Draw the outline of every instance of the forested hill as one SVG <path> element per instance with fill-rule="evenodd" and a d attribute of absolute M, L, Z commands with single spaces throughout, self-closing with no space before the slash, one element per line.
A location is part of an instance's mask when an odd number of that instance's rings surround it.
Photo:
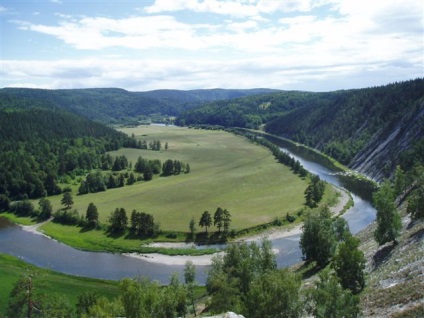
<path fill-rule="evenodd" d="M 424 79 L 417 79 L 412 81 L 371 88 L 333 92 L 320 102 L 312 103 L 271 121 L 265 126 L 267 132 L 285 137 L 320 150 L 343 163 L 365 174 L 378 180 L 393 175 L 396 165 L 400 164 L 404 170 L 408 170 L 416 161 L 424 162 Z"/>
<path fill-rule="evenodd" d="M 301 92 L 296 91 L 275 93 L 241 98 L 234 100 L 209 103 L 199 108 L 185 112 L 176 121 L 182 125 L 216 125 L 255 128 L 262 124 L 266 124 L 265 128 L 267 132 L 288 138 L 320 150 L 341 162 L 369 176 L 379 180 L 392 174 L 397 164 L 401 164 L 407 170 L 417 161 L 423 160 L 424 156 L 423 138 L 424 134 L 424 79 L 417 79 L 379 87 L 321 93 Z"/>
<path fill-rule="evenodd" d="M 114 123 L 119 122 L 124 118 L 132 118 L 142 115 L 159 114 L 174 116 L 182 112 L 200 105 L 205 102 L 223 99 L 228 99 L 271 92 L 276 90 L 264 89 L 238 90 L 234 89 L 211 89 L 186 91 L 174 90 L 160 90 L 144 92 L 131 92 L 121 89 L 114 88 L 88 89 L 48 90 L 20 88 L 5 88 L 0 90 L 0 108 L 20 108 L 43 107 L 51 109 L 59 108 L 68 110 L 94 120 L 106 123 Z"/>
<path fill-rule="evenodd" d="M 57 194 L 62 191 L 57 184 L 65 180 L 100 167 L 101 163 L 101 155 L 108 151 L 116 150 L 124 146 L 135 147 L 135 140 L 115 130 L 77 115 L 68 113 L 62 110 L 56 111 L 36 108 L 21 110 L 0 110 L 0 211 L 7 206 L 9 200 L 19 200 L 27 198 L 37 198 L 47 195 Z"/>
<path fill-rule="evenodd" d="M 62 139 L 72 139 L 86 137 L 92 137 L 97 138 L 102 137 L 124 141 L 127 140 L 127 136 L 119 132 L 114 129 L 80 116 L 60 110 L 51 110 L 39 108 L 23 109 L 14 109 L 0 110 L 0 136 L 2 143 L 1 148 L 7 143 L 26 142 L 35 139 L 40 139 L 47 141 Z"/>

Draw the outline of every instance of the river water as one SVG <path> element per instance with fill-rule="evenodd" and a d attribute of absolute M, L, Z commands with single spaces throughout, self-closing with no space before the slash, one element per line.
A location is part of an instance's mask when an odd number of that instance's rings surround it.
<path fill-rule="evenodd" d="M 172 273 L 177 272 L 183 277 L 184 266 L 160 264 L 151 263 L 146 261 L 117 254 L 80 251 L 39 234 L 29 232 L 3 218 L 0 217 L 0 253 L 5 253 L 18 257 L 26 262 L 45 268 L 72 275 L 97 278 L 116 280 L 126 277 L 145 276 L 162 283 L 167 284 Z M 346 189 L 351 193 L 355 204 L 343 216 L 347 221 L 352 233 L 356 233 L 365 227 L 375 219 L 375 210 L 370 203 L 370 194 L 365 185 L 351 183 L 344 177 L 340 175 L 333 169 L 329 168 L 313 159 L 302 151 L 298 152 L 294 149 L 280 148 L 299 160 L 307 170 L 320 176 L 320 178 L 339 187 Z M 272 240 L 273 247 L 279 251 L 276 255 L 278 267 L 284 267 L 292 265 L 300 261 L 302 256 L 299 246 L 300 235 L 294 235 L 289 237 Z M 198 283 L 205 284 L 208 266 L 196 266 L 197 272 L 196 279 Z"/>

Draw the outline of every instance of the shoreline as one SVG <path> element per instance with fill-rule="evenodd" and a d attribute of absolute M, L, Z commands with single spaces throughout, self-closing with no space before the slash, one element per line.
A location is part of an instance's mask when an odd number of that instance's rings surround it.
<path fill-rule="evenodd" d="M 170 265 L 185 265 L 187 261 L 191 261 L 194 265 L 201 266 L 207 266 L 211 265 L 213 257 L 224 254 L 224 252 L 218 252 L 213 254 L 197 256 L 179 255 L 172 256 L 156 253 L 137 253 L 123 253 L 124 256 L 141 259 L 152 263 Z M 234 242 L 257 242 L 265 238 L 272 240 L 300 235 L 302 232 L 303 223 L 287 228 L 281 229 L 273 228 L 264 232 L 236 239 Z M 341 194 L 337 203 L 334 207 L 330 207 L 330 211 L 335 215 L 339 214 L 344 208 L 350 200 L 350 196 L 347 191 L 339 188 L 335 189 Z M 173 247 L 180 247 L 184 245 L 193 246 L 193 243 L 152 243 L 146 246 L 164 247 L 171 248 Z M 274 250 L 274 253 L 278 253 L 278 250 Z"/>

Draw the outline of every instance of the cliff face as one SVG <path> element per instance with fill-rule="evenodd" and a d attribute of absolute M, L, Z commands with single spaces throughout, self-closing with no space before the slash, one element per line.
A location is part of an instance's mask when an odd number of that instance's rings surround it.
<path fill-rule="evenodd" d="M 375 133 L 367 144 L 358 152 L 349 165 L 353 169 L 370 177 L 380 182 L 383 178 L 392 176 L 399 161 L 399 154 L 411 148 L 414 143 L 424 138 L 424 99 L 418 102 L 416 107 L 407 113 L 395 124 L 380 130 Z"/>

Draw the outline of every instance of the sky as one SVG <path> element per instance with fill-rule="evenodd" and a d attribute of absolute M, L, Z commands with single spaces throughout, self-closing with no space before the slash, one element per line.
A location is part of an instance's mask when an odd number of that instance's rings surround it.
<path fill-rule="evenodd" d="M 132 91 L 146 91 L 158 89 L 271 88 L 286 90 L 327 91 L 375 86 L 424 77 L 424 1 L 420 0 L 118 0 L 1 0 L 0 5 L 0 87 L 24 87 L 54 89 L 116 87 Z"/>

